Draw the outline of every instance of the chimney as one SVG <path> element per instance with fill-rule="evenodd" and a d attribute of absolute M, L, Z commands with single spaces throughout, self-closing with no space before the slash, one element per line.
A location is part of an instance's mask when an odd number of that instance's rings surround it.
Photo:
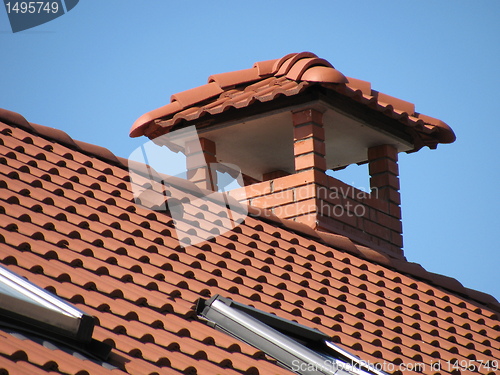
<path fill-rule="evenodd" d="M 346 77 L 325 60 L 309 52 L 286 55 L 280 59 L 257 62 L 249 69 L 210 76 L 207 84 L 172 96 L 170 103 L 139 118 L 131 129 L 131 137 L 145 135 L 151 139 L 188 126 L 196 126 L 201 147 L 194 155 L 188 155 L 188 177 L 199 186 L 213 189 L 217 184 L 202 163 L 230 163 L 238 166 L 243 174 L 245 186 L 231 191 L 230 195 L 255 207 L 271 210 L 276 216 L 303 223 L 317 230 L 343 235 L 362 245 L 368 246 L 397 258 L 403 257 L 403 248 L 398 163 L 398 152 L 414 152 L 425 146 L 434 149 L 440 143 L 452 143 L 455 139 L 453 131 L 442 121 L 415 112 L 414 105 L 371 89 L 369 82 Z M 370 178 L 370 192 L 362 191 L 335 178 L 335 171 L 350 165 L 368 163 Z"/>

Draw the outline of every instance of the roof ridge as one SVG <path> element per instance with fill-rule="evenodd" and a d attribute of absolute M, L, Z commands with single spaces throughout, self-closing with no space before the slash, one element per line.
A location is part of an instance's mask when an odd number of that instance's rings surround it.
<path fill-rule="evenodd" d="M 248 205 L 248 214 L 252 216 L 312 239 L 318 242 L 366 260 L 431 283 L 434 285 L 478 302 L 496 312 L 500 312 L 500 304 L 495 297 L 489 294 L 465 287 L 457 279 L 428 271 L 418 263 L 410 262 L 403 258 L 397 258 L 370 248 L 357 244 L 348 237 L 324 232 L 314 229 L 306 225 L 292 220 L 279 218 L 269 210 Z M 34 133 L 43 138 L 49 139 L 99 159 L 120 168 L 128 170 L 129 163 L 127 159 L 117 156 L 106 148 L 73 139 L 65 131 L 28 122 L 23 116 L 15 112 L 0 108 L 0 121 L 13 126 L 19 127 L 29 132 Z M 181 185 L 186 188 L 192 185 L 184 180 Z M 193 183 L 193 192 L 200 191 Z M 216 194 L 214 198 L 220 196 Z"/>
<path fill-rule="evenodd" d="M 36 134 L 40 137 L 54 141 L 81 152 L 85 154 L 90 155 L 124 169 L 128 169 L 128 160 L 124 158 L 116 156 L 112 151 L 104 147 L 96 145 L 73 139 L 69 134 L 62 130 L 30 122 L 26 120 L 24 116 L 16 112 L 10 111 L 6 109 L 0 108 L 0 121 L 5 123 L 11 125 L 21 128 L 26 131 Z"/>

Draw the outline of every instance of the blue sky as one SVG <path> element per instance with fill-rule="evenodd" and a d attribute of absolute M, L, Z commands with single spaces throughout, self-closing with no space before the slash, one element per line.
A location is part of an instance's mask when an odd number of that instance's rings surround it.
<path fill-rule="evenodd" d="M 82 0 L 71 12 L 39 27 L 12 34 L 4 8 L 0 8 L 0 107 L 21 113 L 29 121 L 65 130 L 73 138 L 108 148 L 117 155 L 126 157 L 146 140 L 128 138 L 129 127 L 142 114 L 168 103 L 171 94 L 204 84 L 210 74 L 248 68 L 256 61 L 278 58 L 290 52 L 310 51 L 329 61 L 345 75 L 369 81 L 374 89 L 414 103 L 417 111 L 444 120 L 458 134 L 456 143 L 400 157 L 400 166 L 405 252 L 408 259 L 421 264 L 428 270 L 456 278 L 465 286 L 492 294 L 500 301 L 500 248 L 497 236 L 499 229 L 499 149 L 500 127 L 496 111 L 500 84 L 500 1 L 484 0 L 480 2 L 443 0 L 439 1 L 273 1 L 231 2 L 227 1 L 101 0 Z M 359 173 L 346 171 L 342 176 L 348 182 L 357 181 Z"/>

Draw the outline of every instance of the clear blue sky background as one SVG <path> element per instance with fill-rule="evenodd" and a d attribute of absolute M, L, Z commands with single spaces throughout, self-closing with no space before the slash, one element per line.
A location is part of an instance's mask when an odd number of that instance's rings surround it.
<path fill-rule="evenodd" d="M 490 293 L 500 300 L 499 192 L 499 153 L 500 125 L 497 114 L 500 79 L 500 4 L 499 0 L 467 1 L 401 1 L 244 1 L 82 0 L 72 11 L 54 21 L 20 33 L 12 34 L 3 5 L 0 11 L 0 106 L 20 113 L 30 121 L 64 130 L 76 139 L 106 147 L 119 156 L 126 157 L 145 140 L 128 138 L 129 127 L 140 115 L 168 103 L 171 94 L 204 84 L 210 74 L 248 68 L 256 61 L 278 58 L 290 52 L 310 51 L 328 60 L 345 75 L 369 81 L 374 89 L 415 103 L 417 111 L 444 120 L 456 131 L 457 143 L 400 157 L 405 253 L 409 260 L 420 263 L 428 270 L 457 278 L 464 286 Z M 342 177 L 347 181 L 357 178 L 346 174 Z"/>

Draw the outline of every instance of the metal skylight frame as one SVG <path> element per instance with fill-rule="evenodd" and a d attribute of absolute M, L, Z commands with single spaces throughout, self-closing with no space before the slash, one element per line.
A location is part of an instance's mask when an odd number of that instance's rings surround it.
<path fill-rule="evenodd" d="M 209 300 L 199 299 L 197 305 L 198 317 L 208 325 L 251 345 L 261 350 L 278 361 L 281 366 L 291 371 L 301 375 L 388 375 L 387 374 L 334 344 L 329 336 L 317 330 L 276 316 L 218 295 L 216 295 Z"/>
<path fill-rule="evenodd" d="M 8 322 L 28 329 L 33 332 L 37 332 L 64 337 L 83 344 L 91 343 L 94 324 L 94 318 L 54 295 L 32 283 L 0 265 L 0 321 Z"/>

